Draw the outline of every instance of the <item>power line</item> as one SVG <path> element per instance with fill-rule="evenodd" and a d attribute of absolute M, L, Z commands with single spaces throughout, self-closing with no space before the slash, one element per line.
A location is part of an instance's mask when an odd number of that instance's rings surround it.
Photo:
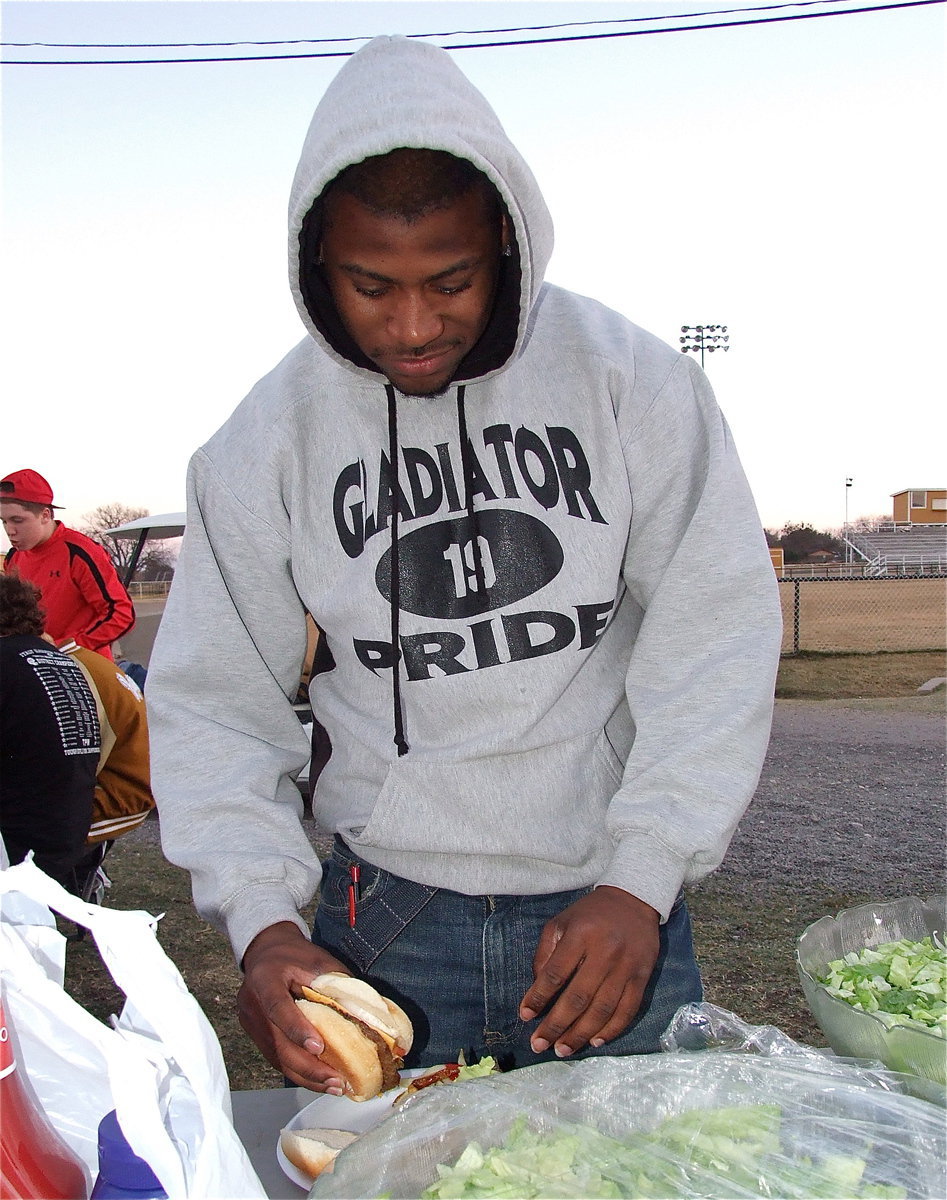
<path fill-rule="evenodd" d="M 134 49 L 168 49 L 231 48 L 243 46 L 326 45 L 366 41 L 364 37 L 329 38 L 195 42 L 132 43 L 90 43 L 14 42 L 0 41 L 0 46 L 13 48 Z M 559 29 L 655 22 L 664 18 L 652 15 L 647 16 L 552 23 L 536 25 L 470 30 L 440 31 L 408 35 L 420 39 L 526 32 L 539 32 Z M 789 0 L 785 3 L 710 10 L 679 15 L 677 19 L 686 20 L 699 17 L 726 15 L 743 12 L 774 11 L 785 8 L 797 8 L 827 4 L 831 0 Z"/>
<path fill-rule="evenodd" d="M 838 10 L 800 13 L 774 17 L 763 17 L 703 24 L 617 31 L 608 33 L 577 34 L 546 38 L 531 38 L 490 42 L 461 43 L 443 46 L 447 50 L 497 48 L 532 45 L 547 45 L 559 43 L 702 31 L 713 29 L 771 24 L 838 16 L 850 16 L 946 3 L 947 0 L 897 0 L 897 2 Z M 348 57 L 356 51 L 337 50 L 290 54 L 213 57 L 83 60 L 0 60 L 1 65 L 57 66 L 108 65 L 158 65 L 253 62 L 262 61 L 286 61 Z M 438 35 L 410 35 L 416 37 L 429 37 Z M 729 11 L 762 11 L 738 9 Z"/>

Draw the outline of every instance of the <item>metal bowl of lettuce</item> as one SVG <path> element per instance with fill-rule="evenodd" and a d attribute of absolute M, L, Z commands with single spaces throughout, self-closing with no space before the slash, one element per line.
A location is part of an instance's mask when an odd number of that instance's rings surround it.
<path fill-rule="evenodd" d="M 891 1069 L 947 1085 L 947 1006 L 945 1002 L 945 896 L 923 899 L 911 896 L 891 901 L 866 903 L 821 919 L 807 927 L 798 940 L 796 952 L 797 969 L 807 1001 L 832 1050 L 838 1055 L 879 1061 Z"/>

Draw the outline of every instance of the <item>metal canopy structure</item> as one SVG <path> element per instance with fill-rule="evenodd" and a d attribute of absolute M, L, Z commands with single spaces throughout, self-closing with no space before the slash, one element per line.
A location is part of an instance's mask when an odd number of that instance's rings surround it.
<path fill-rule="evenodd" d="M 104 531 L 110 537 L 122 540 L 136 540 L 136 545 L 124 575 L 122 582 L 127 587 L 132 578 L 142 553 L 146 541 L 150 538 L 157 540 L 179 537 L 184 533 L 186 517 L 185 511 L 146 516 Z"/>

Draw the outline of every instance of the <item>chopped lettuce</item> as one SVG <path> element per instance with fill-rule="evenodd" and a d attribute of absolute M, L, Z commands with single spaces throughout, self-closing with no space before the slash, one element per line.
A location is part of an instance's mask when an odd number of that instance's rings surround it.
<path fill-rule="evenodd" d="M 585 1126 L 563 1126 L 549 1132 L 537 1132 L 522 1116 L 513 1123 L 503 1145 L 487 1149 L 472 1141 L 452 1166 L 438 1165 L 438 1180 L 422 1192 L 422 1200 L 462 1200 L 467 1197 L 550 1198 L 665 1198 L 721 1195 L 776 1196 L 791 1198 L 846 1197 L 880 1200 L 904 1200 L 904 1189 L 882 1183 L 864 1183 L 866 1158 L 835 1153 L 802 1158 L 781 1143 L 779 1107 L 762 1104 L 687 1111 L 667 1119 L 654 1130 L 617 1139 Z"/>
<path fill-rule="evenodd" d="M 918 941 L 904 939 L 848 953 L 842 958 L 829 963 L 819 980 L 831 995 L 859 1010 L 871 1013 L 888 1026 L 899 1025 L 918 1027 L 941 1036 L 947 1036 L 947 949 L 936 936 L 928 936 Z"/>
<path fill-rule="evenodd" d="M 462 1051 L 458 1058 L 459 1068 L 457 1082 L 484 1077 L 500 1071 L 493 1056 L 485 1056 L 476 1063 L 469 1065 L 465 1063 Z"/>

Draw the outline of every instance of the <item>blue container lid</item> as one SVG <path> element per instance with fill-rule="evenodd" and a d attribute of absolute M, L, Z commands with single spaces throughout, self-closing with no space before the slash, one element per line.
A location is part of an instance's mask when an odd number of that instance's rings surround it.
<path fill-rule="evenodd" d="M 134 1190 L 149 1191 L 154 1195 L 165 1195 L 162 1186 L 147 1162 L 134 1153 L 121 1129 L 114 1109 L 103 1117 L 98 1128 L 98 1145 L 99 1173 L 113 1185 Z"/>

